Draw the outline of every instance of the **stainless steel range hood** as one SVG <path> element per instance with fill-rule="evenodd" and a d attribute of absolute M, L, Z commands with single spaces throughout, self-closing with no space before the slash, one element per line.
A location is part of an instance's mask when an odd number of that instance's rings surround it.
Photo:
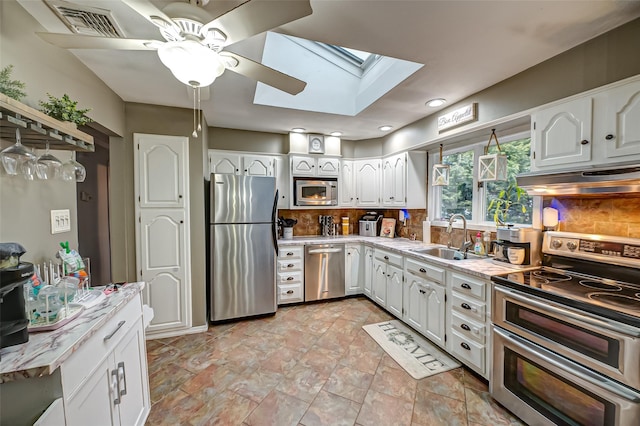
<path fill-rule="evenodd" d="M 517 184 L 531 195 L 571 195 L 575 194 L 590 195 L 621 193 L 640 193 L 640 164 L 634 162 L 633 164 L 613 165 L 609 167 L 570 170 L 563 172 L 535 172 L 517 175 Z"/>

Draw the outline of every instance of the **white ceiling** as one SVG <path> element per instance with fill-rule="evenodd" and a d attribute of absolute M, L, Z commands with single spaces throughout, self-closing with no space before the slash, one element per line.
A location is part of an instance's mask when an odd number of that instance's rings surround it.
<path fill-rule="evenodd" d="M 279 28 L 277 32 L 425 64 L 421 69 L 355 117 L 301 111 L 253 104 L 256 82 L 228 70 L 211 85 L 210 99 L 202 102 L 202 109 L 210 126 L 287 134 L 294 127 L 303 127 L 310 133 L 328 133 L 335 130 L 343 131 L 343 139 L 355 140 L 382 137 L 379 125 L 388 124 L 397 129 L 437 111 L 424 105 L 426 100 L 442 97 L 453 103 L 640 16 L 640 1 L 515 1 L 341 0 L 311 0 L 313 14 Z M 187 87 L 178 82 L 159 60 L 155 51 L 74 50 L 75 54 L 124 101 L 192 108 Z M 118 0 L 70 0 L 77 4 L 91 5 L 111 10 L 128 38 L 160 38 L 157 29 Z M 38 19 L 48 31 L 66 32 L 64 27 L 47 8 L 37 6 L 43 0 L 18 0 Z M 260 62 L 265 35 L 261 34 L 229 46 L 225 49 Z M 206 8 L 214 17 L 243 2 L 211 0 Z M 161 9 L 171 2 L 164 0 L 150 0 Z"/>

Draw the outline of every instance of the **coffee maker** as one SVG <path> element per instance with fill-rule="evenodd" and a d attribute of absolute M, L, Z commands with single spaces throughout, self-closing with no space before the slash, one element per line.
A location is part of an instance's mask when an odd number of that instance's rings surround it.
<path fill-rule="evenodd" d="M 494 244 L 494 259 L 500 261 L 510 263 L 508 253 L 510 247 L 524 248 L 524 259 L 521 265 L 532 265 L 537 266 L 541 264 L 541 256 L 542 234 L 540 230 L 529 228 L 519 228 L 510 227 L 506 228 L 499 228 L 497 232 L 497 240 Z"/>
<path fill-rule="evenodd" d="M 29 320 L 25 308 L 25 293 L 24 286 L 31 278 L 34 272 L 34 265 L 27 262 L 19 262 L 17 265 L 0 268 L 0 348 L 11 346 L 27 342 L 29 338 L 28 331 Z"/>

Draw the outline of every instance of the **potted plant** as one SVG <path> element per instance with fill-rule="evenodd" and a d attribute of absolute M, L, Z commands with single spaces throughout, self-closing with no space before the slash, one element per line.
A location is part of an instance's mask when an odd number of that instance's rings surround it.
<path fill-rule="evenodd" d="M 62 121 L 71 122 L 77 125 L 84 125 L 93 121 L 93 120 L 85 115 L 91 109 L 77 109 L 77 101 L 72 101 L 66 93 L 61 98 L 57 98 L 48 93 L 47 94 L 49 101 L 40 101 L 39 103 L 42 108 L 41 111 L 53 118 Z"/>
<path fill-rule="evenodd" d="M 501 190 L 495 198 L 491 199 L 488 208 L 488 212 L 493 214 L 494 220 L 497 226 L 502 226 L 506 225 L 511 209 L 519 209 L 523 214 L 527 212 L 527 204 L 528 200 L 526 196 L 526 191 L 518 186 L 515 181 L 510 181 L 509 185 L 504 189 Z"/>
<path fill-rule="evenodd" d="M 0 71 L 0 92 L 15 100 L 20 101 L 27 94 L 21 89 L 25 89 L 25 83 L 18 80 L 11 80 L 11 74 L 13 70 L 13 65 L 8 65 Z"/>

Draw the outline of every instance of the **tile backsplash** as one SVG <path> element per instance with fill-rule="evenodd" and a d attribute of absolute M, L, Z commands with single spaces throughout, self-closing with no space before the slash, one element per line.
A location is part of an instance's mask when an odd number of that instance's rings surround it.
<path fill-rule="evenodd" d="M 559 210 L 560 221 L 559 226 L 560 231 L 628 237 L 633 238 L 640 238 L 640 194 L 616 194 L 615 196 L 599 197 L 544 197 L 544 207 L 553 207 Z"/>

